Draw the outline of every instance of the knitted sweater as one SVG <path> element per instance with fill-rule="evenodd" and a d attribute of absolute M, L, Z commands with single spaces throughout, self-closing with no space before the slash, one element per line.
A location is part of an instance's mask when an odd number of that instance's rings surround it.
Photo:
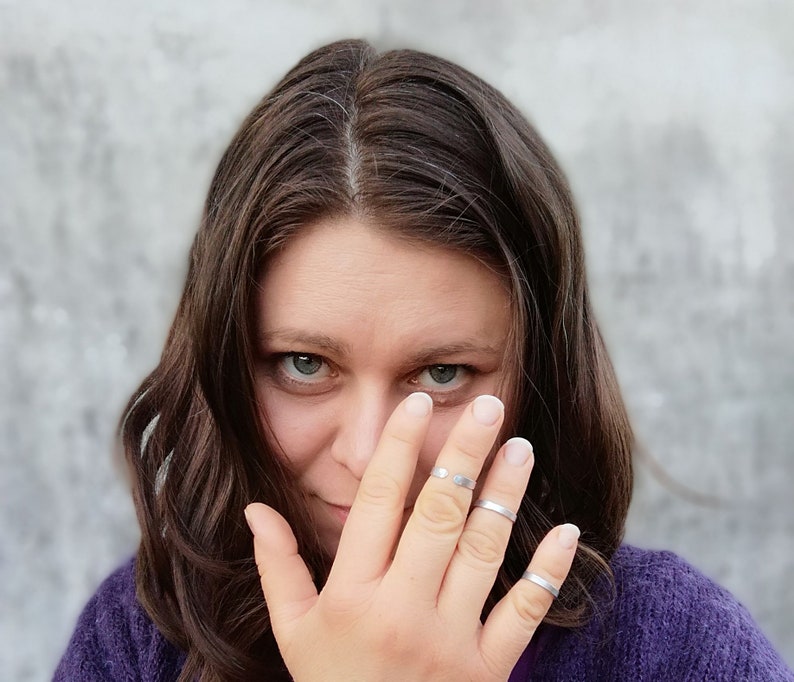
<path fill-rule="evenodd" d="M 744 608 L 732 596 L 672 553 L 646 551 L 623 545 L 611 561 L 617 588 L 614 601 L 583 627 L 574 631 L 542 626 L 513 671 L 509 682 L 566 680 L 672 680 L 677 682 L 709 680 L 774 682 L 780 680 L 794 682 L 794 674 L 780 658 Z M 177 678 L 185 656 L 162 636 L 135 599 L 134 564 L 132 560 L 104 581 L 81 615 L 75 632 L 55 674 L 54 681 L 172 681 Z"/>

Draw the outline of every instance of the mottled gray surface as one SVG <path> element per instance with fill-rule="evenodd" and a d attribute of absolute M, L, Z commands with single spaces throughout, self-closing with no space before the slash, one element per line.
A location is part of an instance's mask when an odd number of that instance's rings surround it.
<path fill-rule="evenodd" d="M 382 46 L 417 46 L 457 59 L 503 89 L 529 113 L 568 169 L 583 213 L 595 299 L 637 430 L 652 464 L 640 464 L 628 538 L 642 545 L 674 549 L 740 596 L 790 663 L 794 663 L 792 504 L 794 273 L 794 4 L 787 2 L 602 2 L 473 1 L 454 3 L 335 0 L 157 4 L 158 10 L 120 3 L 0 1 L 0 467 L 0 619 L 0 679 L 47 680 L 86 598 L 106 573 L 134 548 L 137 534 L 131 504 L 111 455 L 113 427 L 125 399 L 157 359 L 184 274 L 186 254 L 211 172 L 225 143 L 253 102 L 305 51 L 332 38 L 363 34 Z M 655 466 L 675 482 L 663 485 L 651 472 Z"/>

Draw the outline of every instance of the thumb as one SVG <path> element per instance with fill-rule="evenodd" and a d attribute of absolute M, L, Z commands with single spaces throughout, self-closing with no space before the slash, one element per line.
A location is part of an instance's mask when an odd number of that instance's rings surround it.
<path fill-rule="evenodd" d="M 261 503 L 252 503 L 245 508 L 244 513 L 254 537 L 254 555 L 260 577 L 261 586 L 267 605 L 274 634 L 281 649 L 289 647 L 294 629 L 317 600 L 318 594 L 306 564 L 298 552 L 297 541 L 288 523 L 278 512 Z"/>

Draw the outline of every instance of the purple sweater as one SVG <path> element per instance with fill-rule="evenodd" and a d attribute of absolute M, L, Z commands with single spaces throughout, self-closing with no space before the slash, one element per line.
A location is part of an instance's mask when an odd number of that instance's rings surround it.
<path fill-rule="evenodd" d="M 745 610 L 732 596 L 672 553 L 647 551 L 623 545 L 611 561 L 616 580 L 616 600 L 580 630 L 570 631 L 543 626 L 519 661 L 509 682 L 565 680 L 673 680 L 677 682 L 710 680 L 774 682 L 780 680 L 794 681 L 794 676 Z M 185 655 L 164 639 L 136 600 L 133 574 L 134 565 L 132 560 L 108 578 L 87 605 L 53 679 L 86 682 L 117 680 L 173 681 L 178 677 Z"/>

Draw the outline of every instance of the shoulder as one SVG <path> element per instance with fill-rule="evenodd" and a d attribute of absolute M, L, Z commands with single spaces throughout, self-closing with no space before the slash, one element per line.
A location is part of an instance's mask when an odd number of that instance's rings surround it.
<path fill-rule="evenodd" d="M 640 619 L 648 619 L 658 627 L 657 620 L 649 617 L 654 610 L 663 606 L 666 612 L 677 617 L 670 622 L 674 623 L 680 618 L 689 621 L 695 616 L 705 615 L 711 618 L 732 620 L 745 617 L 746 612 L 728 592 L 673 552 L 645 550 L 623 544 L 610 562 L 615 577 L 616 605 L 619 610 L 633 612 Z"/>
<path fill-rule="evenodd" d="M 647 663 L 657 670 L 669 670 L 672 665 L 692 678 L 720 680 L 790 680 L 794 678 L 744 606 L 729 592 L 673 552 L 644 550 L 624 544 L 611 561 L 615 579 L 615 622 L 625 634 L 624 639 L 630 643 L 641 642 L 643 651 L 651 658 Z"/>
<path fill-rule="evenodd" d="M 165 639 L 145 612 L 136 597 L 134 560 L 130 560 L 109 576 L 101 585 L 85 607 L 79 618 L 70 642 L 54 676 L 55 681 L 78 680 L 112 680 L 135 679 L 167 680 L 176 678 L 182 661 L 182 654 Z"/>
<path fill-rule="evenodd" d="M 558 631 L 545 662 L 550 664 L 553 657 L 561 665 L 567 655 L 588 679 L 764 680 L 794 680 L 794 676 L 768 641 L 745 608 L 728 592 L 677 555 L 664 551 L 650 551 L 623 545 L 610 562 L 615 578 L 613 592 L 602 584 L 596 592 L 598 608 L 590 622 L 579 631 Z"/>

